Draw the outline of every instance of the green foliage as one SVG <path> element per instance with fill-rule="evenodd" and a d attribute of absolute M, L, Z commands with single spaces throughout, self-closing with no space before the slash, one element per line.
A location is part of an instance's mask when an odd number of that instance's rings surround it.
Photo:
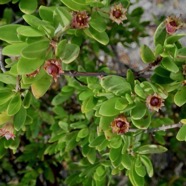
<path fill-rule="evenodd" d="M 140 37 L 146 36 L 145 29 L 149 22 L 142 22 L 141 17 L 144 11 L 141 7 L 134 8 L 130 11 L 131 2 L 127 0 L 118 1 L 70 0 L 41 1 L 33 0 L 0 0 L 4 7 L 0 24 L 0 39 L 1 43 L 0 60 L 0 161 L 2 165 L 0 169 L 1 177 L 0 184 L 5 185 L 9 181 L 8 185 L 14 185 L 13 180 L 20 185 L 78 185 L 89 186 L 118 185 L 123 176 L 128 176 L 130 184 L 137 186 L 150 185 L 151 179 L 157 170 L 153 168 L 154 162 L 151 156 L 167 153 L 171 150 L 181 159 L 184 153 L 177 153 L 180 144 L 175 140 L 186 141 L 185 113 L 186 93 L 186 66 L 185 62 L 186 56 L 186 48 L 178 41 L 186 35 L 182 33 L 169 35 L 166 31 L 166 21 L 161 22 L 154 33 L 154 49 L 144 44 L 140 48 L 140 58 L 148 66 L 139 72 L 132 66 L 127 66 L 127 72 L 122 67 L 116 47 L 117 43 L 126 47 L 135 42 L 140 45 Z M 118 22 L 115 10 L 116 6 L 120 6 L 120 10 L 123 15 Z M 110 69 L 109 60 L 114 64 L 118 65 L 120 69 Z M 165 131 L 174 127 L 173 123 L 178 123 L 179 131 L 175 130 Z M 122 74 L 117 74 L 117 70 L 121 70 Z M 14 6 L 18 7 L 18 10 L 14 10 Z M 17 24 L 11 23 L 13 19 Z M 151 73 L 145 74 L 150 69 Z M 81 12 L 82 16 L 76 16 Z M 168 183 L 174 183 L 174 179 Z"/>

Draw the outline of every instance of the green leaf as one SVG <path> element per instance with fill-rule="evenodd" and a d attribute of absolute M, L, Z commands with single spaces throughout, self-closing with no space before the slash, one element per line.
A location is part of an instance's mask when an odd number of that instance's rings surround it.
<path fill-rule="evenodd" d="M 138 120 L 142 118 L 143 118 L 146 113 L 147 109 L 146 110 L 146 105 L 143 103 L 139 101 L 135 103 L 137 104 L 136 105 L 134 109 L 132 109 L 130 114 L 131 116 L 134 120 Z"/>
<path fill-rule="evenodd" d="M 120 113 L 120 111 L 116 109 L 115 108 L 115 104 L 118 99 L 121 99 L 116 97 L 115 97 L 113 98 L 112 98 L 102 103 L 101 108 L 100 106 L 99 114 L 103 116 L 109 116 L 107 117 L 114 116 L 115 116 Z"/>
<path fill-rule="evenodd" d="M 144 63 L 149 63 L 154 62 L 156 58 L 154 54 L 151 50 L 147 45 L 142 45 L 140 48 L 140 53 L 141 59 L 142 59 Z"/>
<path fill-rule="evenodd" d="M 117 160 L 118 157 L 121 156 L 121 147 L 115 149 L 114 148 L 110 149 L 109 157 L 112 162 L 115 162 L 113 161 Z"/>
<path fill-rule="evenodd" d="M 40 66 L 44 63 L 44 59 L 30 59 L 22 57 L 21 57 L 18 62 L 17 67 L 18 74 L 22 75 L 25 74 L 29 74 L 33 72 L 38 69 L 39 69 Z"/>
<path fill-rule="evenodd" d="M 41 40 L 30 44 L 22 50 L 22 56 L 26 58 L 33 59 L 41 58 L 41 57 L 45 56 L 47 50 L 49 46 L 49 40 Z"/>
<path fill-rule="evenodd" d="M 143 164 L 142 164 L 140 159 L 138 157 L 135 162 L 134 168 L 136 173 L 141 177 L 144 177 L 146 174 L 146 170 Z"/>
<path fill-rule="evenodd" d="M 47 74 L 46 72 L 40 79 L 36 81 L 31 85 L 31 89 L 33 94 L 37 99 L 41 97 L 46 93 L 50 86 L 52 82 L 52 77 Z"/>
<path fill-rule="evenodd" d="M 170 71 L 167 70 L 161 66 L 159 66 L 155 68 L 154 72 L 158 75 L 166 78 L 170 76 Z"/>
<path fill-rule="evenodd" d="M 79 95 L 79 100 L 83 101 L 87 99 L 88 99 L 88 98 L 93 96 L 93 92 L 89 89 L 85 89 L 87 90 L 83 90 Z"/>
<path fill-rule="evenodd" d="M 83 113 L 88 113 L 86 112 L 92 111 L 96 104 L 96 102 L 94 98 L 95 97 L 89 97 L 88 99 L 84 100 L 82 104 L 81 109 Z"/>
<path fill-rule="evenodd" d="M 176 35 L 172 35 L 166 38 L 165 43 L 165 45 L 172 44 L 176 42 L 183 37 L 185 37 L 186 35 L 186 34 L 178 34 Z"/>
<path fill-rule="evenodd" d="M 186 58 L 186 47 L 184 47 L 177 50 L 177 57 L 176 55 L 177 58 L 185 60 Z"/>
<path fill-rule="evenodd" d="M 132 167 L 129 171 L 129 175 L 128 173 L 129 177 L 130 180 L 134 186 L 144 186 L 144 178 L 138 175 L 135 170 L 134 166 L 132 166 Z"/>
<path fill-rule="evenodd" d="M 67 41 L 68 40 L 64 39 L 62 40 L 57 44 L 56 53 L 57 57 L 60 57 L 63 52 L 64 49 L 67 43 Z"/>
<path fill-rule="evenodd" d="M 135 93 L 140 97 L 146 99 L 147 95 L 142 87 L 138 84 L 136 84 L 134 88 Z"/>
<path fill-rule="evenodd" d="M 121 164 L 128 170 L 132 169 L 131 168 L 132 162 L 133 161 L 132 156 L 126 153 L 122 155 L 122 160 Z"/>
<path fill-rule="evenodd" d="M 69 86 L 64 86 L 62 89 L 61 93 L 57 94 L 53 99 L 52 101 L 52 105 L 60 105 L 61 104 L 70 98 L 74 92 L 74 88 Z"/>
<path fill-rule="evenodd" d="M 129 136 L 125 136 L 127 135 L 123 136 L 123 143 L 122 154 L 126 154 L 130 146 L 131 142 L 131 137 Z"/>
<path fill-rule="evenodd" d="M 25 96 L 23 100 L 23 106 L 25 109 L 29 108 L 32 101 L 32 95 L 30 91 L 28 91 Z"/>
<path fill-rule="evenodd" d="M 16 85 L 17 82 L 16 77 L 13 76 L 6 73 L 2 73 L 4 74 L 0 73 L 0 82 L 2 82 L 6 84 L 11 84 Z"/>
<path fill-rule="evenodd" d="M 183 125 L 179 130 L 176 136 L 176 139 L 180 141 L 186 141 L 186 125 Z"/>
<path fill-rule="evenodd" d="M 50 38 L 52 39 L 52 37 L 54 37 L 55 28 L 51 25 L 52 23 L 53 25 L 53 17 L 50 16 L 51 15 L 47 13 L 49 12 L 46 13 L 48 17 L 49 16 L 46 21 L 45 20 L 41 20 L 38 18 L 32 15 L 24 15 L 23 17 L 26 22 L 34 28 L 40 31 L 45 34 Z M 51 23 L 47 22 L 49 21 L 48 19 L 51 18 L 51 20 L 52 18 Z M 50 11 L 52 14 L 53 16 L 53 13 L 51 9 Z M 41 5 L 40 7 L 42 7 Z"/>
<path fill-rule="evenodd" d="M 100 176 L 98 177 L 100 177 L 104 176 L 105 172 L 105 170 L 104 166 L 100 165 L 101 166 L 98 166 L 96 170 L 96 174 Z"/>
<path fill-rule="evenodd" d="M 15 114 L 14 119 L 14 127 L 16 131 L 19 131 L 23 126 L 25 124 L 27 113 L 26 109 L 23 107 L 21 107 L 19 111 Z"/>
<path fill-rule="evenodd" d="M 154 172 L 151 160 L 146 156 L 145 155 L 141 155 L 140 157 L 141 161 L 144 165 L 146 169 L 146 171 L 150 178 L 151 177 L 152 177 L 154 173 Z"/>
<path fill-rule="evenodd" d="M 107 45 L 109 42 L 109 38 L 106 32 L 99 32 L 96 30 L 90 27 L 91 28 L 85 29 L 84 30 L 85 34 L 90 37 L 94 39 L 100 43 L 104 45 Z"/>
<path fill-rule="evenodd" d="M 56 28 L 61 30 L 65 30 L 67 26 L 69 26 L 71 22 L 72 16 L 66 7 L 56 7 L 56 10 L 54 12 L 54 23 Z"/>
<path fill-rule="evenodd" d="M 13 96 L 8 105 L 7 112 L 8 115 L 11 116 L 15 115 L 20 109 L 21 108 L 22 102 L 21 97 L 19 93 L 15 94 L 14 98 Z"/>
<path fill-rule="evenodd" d="M 23 0 L 20 0 L 19 5 L 20 10 L 24 13 L 27 14 L 31 14 L 36 10 L 38 5 L 38 1 L 36 0 L 25 0 L 27 1 Z"/>
<path fill-rule="evenodd" d="M 19 26 L 20 28 L 20 25 L 15 24 L 11 24 L 9 25 L 5 25 L 0 27 L 0 40 L 1 40 L 5 41 L 9 43 L 13 43 L 20 42 L 20 41 L 17 35 L 17 31 L 16 31 Z"/>
<path fill-rule="evenodd" d="M 59 124 L 60 128 L 66 132 L 70 131 L 69 130 L 69 124 L 68 123 L 63 121 L 59 121 L 58 126 Z"/>
<path fill-rule="evenodd" d="M 135 77 L 134 79 L 134 74 L 131 69 L 128 69 L 127 71 L 127 75 L 126 79 L 129 83 L 130 84 L 132 89 L 134 89 L 134 83 Z"/>
<path fill-rule="evenodd" d="M 94 164 L 96 160 L 96 150 L 94 148 L 90 148 L 88 154 L 86 156 L 88 160 L 91 164 Z"/>
<path fill-rule="evenodd" d="M 53 23 L 54 19 L 53 21 L 53 14 L 55 10 L 55 7 L 40 6 L 39 9 L 39 14 L 42 19 L 46 21 L 50 21 L 48 22 Z"/>
<path fill-rule="evenodd" d="M 163 54 L 163 46 L 161 44 L 157 44 L 155 50 L 155 56 L 159 56 L 162 52 Z"/>
<path fill-rule="evenodd" d="M 128 102 L 126 98 L 121 98 L 117 100 L 116 99 L 115 108 L 116 109 L 122 111 L 127 107 L 129 103 Z"/>
<path fill-rule="evenodd" d="M 168 57 L 166 57 L 162 59 L 161 64 L 163 67 L 169 71 L 176 73 L 180 70 L 179 69 L 172 58 Z"/>
<path fill-rule="evenodd" d="M 23 48 L 24 48 L 28 45 L 25 43 L 14 43 L 16 44 L 8 45 L 7 46 L 3 48 L 2 53 L 3 55 L 12 56 L 20 56 L 20 54 Z"/>
<path fill-rule="evenodd" d="M 132 118 L 131 117 L 132 122 L 136 127 L 140 129 L 144 129 L 148 128 L 151 122 L 151 117 L 149 113 L 147 112 L 145 116 L 144 114 L 144 117 L 138 120 L 136 120 Z"/>
<path fill-rule="evenodd" d="M 77 122 L 72 123 L 71 122 L 70 127 L 74 129 L 79 129 L 87 127 L 87 122 L 85 121 L 79 121 Z"/>
<path fill-rule="evenodd" d="M 1 0 L 0 3 L 1 4 L 6 4 L 12 0 Z"/>
<path fill-rule="evenodd" d="M 167 77 L 161 78 L 163 77 L 156 74 L 153 74 L 151 77 L 151 81 L 159 84 L 169 84 L 173 82 L 173 79 L 172 81 L 169 77 L 165 78 Z"/>
<path fill-rule="evenodd" d="M 123 141 L 120 135 L 115 135 L 114 137 L 113 133 L 111 133 L 112 137 L 110 139 L 109 147 L 115 149 L 119 148 L 120 146 L 122 148 Z M 107 139 L 109 139 L 108 137 Z"/>
<path fill-rule="evenodd" d="M 140 154 L 149 154 L 162 153 L 167 151 L 167 148 L 164 147 L 160 145 L 156 145 L 153 144 L 149 145 L 144 145 L 138 148 L 136 152 Z"/>
<path fill-rule="evenodd" d="M 20 35 L 27 37 L 41 37 L 45 35 L 45 34 L 35 29 L 30 26 L 21 26 L 17 29 L 17 33 Z"/>
<path fill-rule="evenodd" d="M 186 119 L 182 119 L 179 121 L 183 124 L 186 124 Z"/>
<path fill-rule="evenodd" d="M 12 119 L 13 118 L 6 113 L 8 112 L 3 112 L 1 113 L 0 114 L 0 125 L 4 124 L 11 121 Z"/>
<path fill-rule="evenodd" d="M 106 76 L 102 78 L 101 79 L 100 83 L 101 85 L 106 91 L 111 92 L 117 95 L 125 94 L 126 93 L 131 91 L 131 87 L 129 83 L 123 78 L 119 76 L 113 75 L 109 75 L 107 76 Z"/>
<path fill-rule="evenodd" d="M 186 103 L 186 87 L 184 86 L 180 88 L 177 92 L 174 97 L 174 101 L 176 105 L 180 107 Z"/>
<path fill-rule="evenodd" d="M 72 0 L 72 1 L 82 5 L 86 5 L 87 4 L 87 0 Z"/>
<path fill-rule="evenodd" d="M 104 131 L 109 129 L 110 125 L 114 118 L 115 117 L 101 117 L 100 120 L 100 124 L 98 125 L 102 128 L 101 129 L 105 130 Z"/>
<path fill-rule="evenodd" d="M 82 4 L 76 3 L 75 1 L 69 0 L 61 0 L 61 2 L 67 6 L 69 8 L 74 11 L 81 11 L 82 9 L 82 11 L 87 9 L 87 6 Z"/>
<path fill-rule="evenodd" d="M 0 89 L 0 105 L 2 105 L 8 102 L 12 97 L 14 95 L 12 90 L 8 88 L 2 88 L 4 89 Z"/>
<path fill-rule="evenodd" d="M 42 20 L 41 20 L 37 17 L 36 16 L 27 14 L 28 15 L 23 15 L 23 19 L 31 26 L 32 26 L 32 27 L 37 29 L 42 23 Z M 40 7 L 42 7 L 41 5 Z"/>
<path fill-rule="evenodd" d="M 75 60 L 78 56 L 80 51 L 80 49 L 78 45 L 74 44 L 66 44 L 62 51 L 61 50 L 61 54 L 58 54 L 63 62 L 63 63 L 68 64 Z"/>
<path fill-rule="evenodd" d="M 155 47 L 157 44 L 161 44 L 163 47 L 166 36 L 165 23 L 164 21 L 163 21 L 157 28 L 154 34 L 154 41 Z"/>
<path fill-rule="evenodd" d="M 105 136 L 103 135 L 99 136 L 98 136 L 92 141 L 91 142 L 89 145 L 90 147 L 94 147 L 98 146 L 105 140 Z"/>
<path fill-rule="evenodd" d="M 93 12 L 93 14 L 91 16 L 90 22 L 89 23 L 93 28 L 99 32 L 104 32 L 106 29 L 106 24 L 105 19 L 96 12 Z"/>
<path fill-rule="evenodd" d="M 77 135 L 78 138 L 83 138 L 87 137 L 89 133 L 89 129 L 88 128 L 84 128 L 80 130 Z"/>
<path fill-rule="evenodd" d="M 77 131 L 72 131 L 74 132 L 69 133 L 67 137 L 66 138 L 66 146 L 65 151 L 68 152 L 75 148 L 75 147 L 77 144 L 76 139 L 77 135 Z"/>

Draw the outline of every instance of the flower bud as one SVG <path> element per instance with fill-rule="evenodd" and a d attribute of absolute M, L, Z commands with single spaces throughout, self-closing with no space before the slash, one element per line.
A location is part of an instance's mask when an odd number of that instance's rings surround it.
<path fill-rule="evenodd" d="M 60 60 L 54 59 L 50 59 L 46 61 L 44 65 L 44 68 L 47 73 L 51 76 L 52 76 L 55 82 L 56 82 L 58 77 L 60 77 L 60 74 L 64 73 L 63 72 L 60 62 Z"/>
<path fill-rule="evenodd" d="M 74 11 L 71 25 L 73 28 L 80 29 L 81 29 L 89 27 L 89 23 L 88 25 L 90 19 L 87 13 L 85 12 L 87 11 L 84 11 L 80 12 L 75 12 Z"/>
<path fill-rule="evenodd" d="M 127 132 L 128 132 L 130 124 L 129 126 L 129 123 L 124 115 L 120 115 L 116 118 L 115 118 L 111 124 L 112 130 L 113 133 L 122 134 L 126 133 Z"/>
<path fill-rule="evenodd" d="M 166 18 L 165 22 L 166 32 L 171 35 L 175 33 L 182 25 L 181 20 L 175 16 L 170 16 Z"/>
<path fill-rule="evenodd" d="M 158 112 L 161 107 L 164 106 L 164 102 L 163 104 L 164 101 L 159 95 L 155 94 L 153 95 L 149 95 L 146 100 L 146 104 L 149 109 L 153 111 L 153 110 Z"/>
<path fill-rule="evenodd" d="M 112 21 L 117 23 L 118 24 L 122 23 L 123 21 L 127 19 L 126 15 L 126 11 L 127 11 L 122 5 L 120 2 L 119 4 L 112 6 L 110 10 L 110 18 Z"/>

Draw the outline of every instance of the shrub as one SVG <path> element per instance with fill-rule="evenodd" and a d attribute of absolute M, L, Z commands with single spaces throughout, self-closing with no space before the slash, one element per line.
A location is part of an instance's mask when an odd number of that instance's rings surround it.
<path fill-rule="evenodd" d="M 153 170 L 153 165 L 151 159 L 152 154 L 164 153 L 169 148 L 177 153 L 181 144 L 177 141 L 186 141 L 185 113 L 186 93 L 186 48 L 178 41 L 186 35 L 180 32 L 184 24 L 180 19 L 174 16 L 168 17 L 159 24 L 154 34 L 154 48 L 144 45 L 140 46 L 140 56 L 146 67 L 142 70 L 138 70 L 133 66 L 121 63 L 115 46 L 119 43 L 128 48 L 133 41 L 140 44 L 139 39 L 146 36 L 145 26 L 150 23 L 141 21 L 143 10 L 140 6 L 129 12 L 131 4 L 128 0 L 113 1 L 103 0 L 57 0 L 50 2 L 31 0 L 2 0 L 3 12 L 0 29 L 1 50 L 0 97 L 0 136 L 1 178 L 0 185 L 62 185 L 94 185 L 98 186 L 109 185 L 116 185 L 126 175 L 133 186 L 141 186 L 147 184 L 157 170 Z M 109 59 L 120 65 L 120 69 L 127 67 L 126 73 L 119 74 L 115 69 L 109 68 Z M 178 155 L 182 156 L 184 151 Z"/>

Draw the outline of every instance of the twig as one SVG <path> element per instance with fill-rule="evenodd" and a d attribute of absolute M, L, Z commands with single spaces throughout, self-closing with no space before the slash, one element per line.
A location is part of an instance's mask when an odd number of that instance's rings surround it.
<path fill-rule="evenodd" d="M 144 130 L 142 131 L 145 133 L 152 133 L 160 131 L 164 131 L 175 128 L 179 128 L 183 125 L 180 123 L 176 123 L 178 124 L 175 124 L 163 126 L 156 128 L 152 128 Z M 131 132 L 134 133 L 140 130 L 138 129 L 131 129 L 127 132 Z"/>
<path fill-rule="evenodd" d="M 22 17 L 18 19 L 15 21 L 11 23 L 13 24 L 17 24 L 23 21 L 24 19 Z"/>
<path fill-rule="evenodd" d="M 18 92 L 21 90 L 20 83 L 20 76 L 17 76 L 17 79 L 15 91 Z"/>
<path fill-rule="evenodd" d="M 159 56 L 153 61 L 155 62 L 150 63 L 148 66 L 136 73 L 136 75 L 137 77 L 141 75 L 150 70 L 151 70 L 151 68 L 157 65 L 162 61 L 162 57 L 160 56 Z"/>
<path fill-rule="evenodd" d="M 119 76 L 126 77 L 125 75 L 121 74 L 111 74 L 113 73 L 109 74 L 105 72 L 81 72 L 70 70 L 72 71 L 65 71 L 64 70 L 63 75 L 67 75 L 72 77 L 83 76 L 99 77 L 111 75 L 115 75 Z"/>
<path fill-rule="evenodd" d="M 69 71 L 64 71 L 64 73 L 62 74 L 74 77 L 79 76 L 96 76 L 94 77 L 100 76 L 104 76 L 109 75 L 107 73 L 103 72 L 80 72 L 71 70 Z"/>
<path fill-rule="evenodd" d="M 3 63 L 3 58 L 2 51 L 2 47 L 0 47 L 0 70 L 1 68 L 2 72 L 6 72 L 6 70 Z"/>

